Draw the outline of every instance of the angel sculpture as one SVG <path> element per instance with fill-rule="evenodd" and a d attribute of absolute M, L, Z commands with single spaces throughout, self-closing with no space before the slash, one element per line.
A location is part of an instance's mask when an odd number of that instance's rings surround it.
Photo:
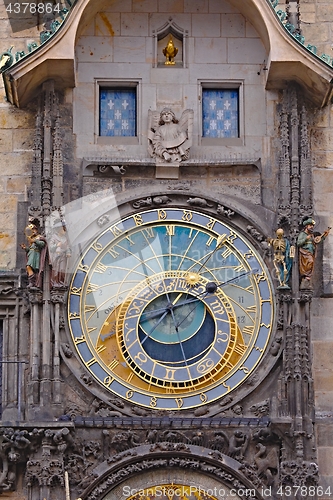
<path fill-rule="evenodd" d="M 178 122 L 173 111 L 168 108 L 164 108 L 160 113 L 149 110 L 148 150 L 151 156 L 155 158 L 157 163 L 178 163 L 189 158 L 189 150 L 192 144 L 193 110 L 185 110 Z"/>

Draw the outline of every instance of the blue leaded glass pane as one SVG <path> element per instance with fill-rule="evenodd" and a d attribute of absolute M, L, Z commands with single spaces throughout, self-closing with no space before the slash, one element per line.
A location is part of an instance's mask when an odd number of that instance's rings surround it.
<path fill-rule="evenodd" d="M 124 89 L 112 89 L 100 88 L 100 136 L 122 136 L 120 137 L 136 136 L 136 88 Z"/>
<path fill-rule="evenodd" d="M 203 137 L 218 138 L 235 138 L 239 137 L 239 126 L 238 101 L 239 94 L 238 89 L 234 90 L 220 89 L 203 89 Z"/>

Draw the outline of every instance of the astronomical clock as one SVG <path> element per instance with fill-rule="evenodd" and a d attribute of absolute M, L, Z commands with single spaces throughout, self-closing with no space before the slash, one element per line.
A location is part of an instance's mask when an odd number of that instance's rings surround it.
<path fill-rule="evenodd" d="M 268 271 L 260 255 L 240 230 L 225 222 L 201 211 L 169 206 L 138 211 L 109 224 L 83 248 L 71 279 L 68 297 L 68 321 L 70 334 L 78 356 L 95 381 L 110 395 L 116 395 L 134 405 L 159 410 L 187 410 L 215 402 L 233 391 L 246 381 L 260 363 L 269 345 L 274 323 L 274 303 L 273 290 Z"/>

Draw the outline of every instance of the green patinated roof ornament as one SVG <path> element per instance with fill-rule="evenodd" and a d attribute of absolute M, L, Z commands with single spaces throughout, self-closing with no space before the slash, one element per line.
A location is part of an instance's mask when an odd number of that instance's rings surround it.
<path fill-rule="evenodd" d="M 333 58 L 330 56 L 324 53 L 319 56 L 317 53 L 317 46 L 310 44 L 306 44 L 304 36 L 300 34 L 296 27 L 292 24 L 288 22 L 287 17 L 287 13 L 279 8 L 278 7 L 279 0 L 266 0 L 271 6 L 274 10 L 277 17 L 282 25 L 289 34 L 300 44 L 309 52 L 331 67 L 333 67 Z"/>
<path fill-rule="evenodd" d="M 57 16 L 50 24 L 48 28 L 41 31 L 40 36 L 39 42 L 33 41 L 27 44 L 27 48 L 28 52 L 23 51 L 25 50 L 16 51 L 14 56 L 11 52 L 14 46 L 9 49 L 1 54 L 0 55 L 0 74 L 5 71 L 14 64 L 24 58 L 37 49 L 53 36 L 63 24 L 68 14 L 73 6 L 76 2 L 76 0 L 66 0 L 68 7 L 64 7 L 57 12 Z"/>

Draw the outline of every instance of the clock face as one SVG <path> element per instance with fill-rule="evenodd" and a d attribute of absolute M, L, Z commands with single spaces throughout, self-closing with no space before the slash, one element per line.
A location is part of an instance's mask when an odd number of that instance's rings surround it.
<path fill-rule="evenodd" d="M 68 301 L 68 320 L 73 343 L 81 359 L 94 378 L 107 390 L 136 404 L 152 408 L 174 410 L 191 408 L 212 402 L 230 392 L 242 383 L 255 368 L 264 354 L 271 334 L 274 317 L 274 303 L 271 283 L 263 261 L 249 242 L 235 230 L 213 217 L 194 211 L 174 208 L 148 210 L 127 217 L 109 227 L 92 242 L 80 259 L 70 285 Z"/>

